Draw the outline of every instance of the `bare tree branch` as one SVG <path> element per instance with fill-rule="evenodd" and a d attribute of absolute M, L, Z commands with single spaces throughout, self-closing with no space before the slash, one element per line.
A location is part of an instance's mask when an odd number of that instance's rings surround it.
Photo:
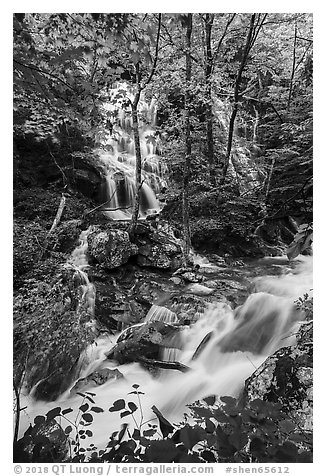
<path fill-rule="evenodd" d="M 21 66 L 22 66 L 28 69 L 36 71 L 42 74 L 47 75 L 51 77 L 60 82 L 70 89 L 75 92 L 75 89 L 70 85 L 60 78 L 54 74 L 49 72 L 47 72 L 33 65 L 30 65 L 22 63 L 19 61 L 15 59 L 13 61 Z"/>

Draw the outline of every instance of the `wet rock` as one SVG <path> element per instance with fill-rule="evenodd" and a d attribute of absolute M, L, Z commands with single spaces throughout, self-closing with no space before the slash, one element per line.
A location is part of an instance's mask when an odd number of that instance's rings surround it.
<path fill-rule="evenodd" d="M 245 383 L 245 388 L 242 397 L 243 401 L 246 402 L 259 398 L 268 401 L 281 403 L 283 408 L 300 430 L 308 431 L 312 430 L 312 416 L 313 372 L 312 365 L 313 361 L 312 328 L 312 323 L 302 325 L 299 331 L 297 343 L 293 346 L 281 348 L 266 360 Z"/>
<path fill-rule="evenodd" d="M 106 231 L 102 231 L 97 227 L 90 233 L 88 237 L 89 253 L 97 262 L 107 269 L 113 269 L 118 267 L 127 262 L 131 256 L 137 254 L 137 248 L 130 242 L 129 235 L 126 231 L 114 229 Z"/>
<path fill-rule="evenodd" d="M 215 263 L 214 264 L 221 266 L 225 266 L 226 264 L 225 259 L 223 257 L 216 254 L 213 254 L 209 255 L 209 260 L 211 260 Z"/>
<path fill-rule="evenodd" d="M 45 417 L 36 417 L 34 427 L 30 426 L 23 436 L 14 446 L 14 462 L 19 463 L 51 463 L 62 462 L 67 457 L 69 449 L 68 437 L 67 436 L 60 425 L 54 419 L 50 420 L 46 420 Z"/>
<path fill-rule="evenodd" d="M 173 276 L 175 276 L 182 275 L 182 274 L 187 272 L 191 272 L 193 271 L 193 267 L 188 266 L 188 267 L 183 266 L 183 267 L 178 268 L 173 274 Z"/>
<path fill-rule="evenodd" d="M 182 250 L 181 246 L 172 233 L 168 233 L 168 230 L 157 229 L 148 225 L 138 225 L 134 241 L 138 248 L 137 261 L 138 264 L 143 267 L 154 267 L 164 269 L 177 269 L 180 265 L 182 261 Z"/>
<path fill-rule="evenodd" d="M 170 299 L 174 292 L 174 283 L 163 283 L 152 280 L 146 281 L 144 276 L 144 279 L 138 279 L 133 291 L 133 295 L 135 300 L 149 309 L 153 304 L 162 304 Z"/>
<path fill-rule="evenodd" d="M 197 283 L 202 281 L 203 279 L 203 278 L 200 274 L 193 272 L 185 272 L 183 273 L 182 274 L 182 278 L 183 278 L 185 282 Z"/>
<path fill-rule="evenodd" d="M 180 331 L 182 327 L 157 321 L 142 324 L 138 324 L 127 329 L 120 335 L 116 345 L 106 354 L 108 359 L 114 359 L 120 364 L 132 362 L 141 362 L 143 358 L 157 360 L 160 358 L 160 349 L 163 347 L 176 348 L 181 349 L 181 344 Z"/>
<path fill-rule="evenodd" d="M 137 323 L 145 317 L 146 313 L 150 306 L 150 304 L 144 306 L 140 303 L 136 301 L 134 295 L 131 290 L 122 285 L 120 280 L 105 273 L 97 272 L 93 266 L 90 275 L 96 288 L 95 303 L 95 315 L 98 322 L 107 329 L 114 332 L 123 328 L 122 324 L 127 325 L 131 325 Z"/>
<path fill-rule="evenodd" d="M 214 288 L 218 287 L 218 281 L 214 280 L 207 280 L 205 283 L 206 286 L 210 288 Z"/>
<path fill-rule="evenodd" d="M 234 306 L 236 306 L 243 302 L 248 293 L 244 284 L 234 280 L 230 279 L 220 279 L 215 281 L 216 285 L 214 287 L 214 295 L 220 300 L 226 299 L 228 301 Z M 206 285 L 212 287 L 209 282 L 205 282 Z"/>
<path fill-rule="evenodd" d="M 123 374 L 117 369 L 111 369 L 105 368 L 99 370 L 92 373 L 86 377 L 78 380 L 70 392 L 72 396 L 79 392 L 84 392 L 91 388 L 95 386 L 93 385 L 99 386 L 105 383 L 110 380 L 117 380 L 123 378 Z"/>
<path fill-rule="evenodd" d="M 182 283 L 182 279 L 180 277 L 174 276 L 170 278 L 170 282 L 171 280 L 174 284 L 178 285 Z"/>
<path fill-rule="evenodd" d="M 196 295 L 199 296 L 208 296 L 214 293 L 214 289 L 209 288 L 205 286 L 196 283 L 189 286 L 188 287 L 186 291 L 187 293 L 191 293 Z"/>

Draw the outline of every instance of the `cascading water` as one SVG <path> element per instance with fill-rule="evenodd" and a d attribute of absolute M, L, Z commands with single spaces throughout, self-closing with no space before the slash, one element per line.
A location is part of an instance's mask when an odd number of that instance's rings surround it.
<path fill-rule="evenodd" d="M 108 113 L 114 122 L 110 138 L 106 140 L 99 152 L 100 159 L 107 169 L 105 186 L 102 195 L 102 201 L 105 205 L 104 209 L 106 214 L 110 219 L 119 220 L 131 219 L 132 207 L 136 193 L 135 178 L 135 148 L 132 129 L 131 111 L 122 107 L 123 101 L 128 97 L 132 99 L 131 91 L 126 84 L 120 83 L 111 92 L 111 100 L 107 107 Z M 151 213 L 157 212 L 161 207 L 156 196 L 165 186 L 164 177 L 166 171 L 164 165 L 160 159 L 160 143 L 156 130 L 156 105 L 153 99 L 149 105 L 142 96 L 139 103 L 139 129 L 142 163 L 142 185 L 140 193 L 140 219 Z"/>
<path fill-rule="evenodd" d="M 156 305 L 152 305 L 145 319 L 145 322 L 152 322 L 157 321 L 162 322 L 169 323 L 173 324 L 179 322 L 176 314 L 165 307 Z M 170 347 L 165 347 L 161 349 L 160 358 L 164 361 L 175 361 L 179 359 L 180 354 L 180 350 L 172 346 Z"/>
<path fill-rule="evenodd" d="M 186 409 L 186 405 L 212 394 L 220 396 L 227 395 L 238 396 L 246 379 L 277 349 L 295 342 L 295 333 L 300 324 L 302 316 L 293 303 L 299 296 L 298 291 L 308 292 L 312 289 L 311 257 L 300 257 L 291 271 L 287 269 L 285 274 L 272 279 L 273 286 L 270 285 L 271 277 L 258 279 L 258 284 L 261 288 L 268 285 L 269 293 L 262 289 L 250 295 L 243 305 L 234 310 L 227 304 L 219 302 L 212 303 L 203 316 L 190 326 L 184 326 L 181 333 L 182 347 L 177 360 L 191 368 L 188 372 L 183 373 L 173 370 L 166 370 L 155 378 L 137 363 L 126 364 L 117 366 L 115 362 L 106 359 L 105 354 L 116 342 L 102 337 L 85 352 L 83 369 L 80 376 L 84 377 L 91 372 L 104 368 L 117 369 L 122 373 L 124 378 L 108 381 L 102 385 L 87 389 L 95 394 L 96 404 L 104 409 L 104 413 L 94 415 L 92 426 L 93 437 L 92 442 L 102 448 L 108 440 L 109 434 L 118 429 L 122 422 L 117 413 L 108 412 L 108 408 L 118 399 L 122 398 L 138 404 L 136 396 L 129 393 L 133 384 L 138 384 L 142 393 L 142 412 L 146 419 L 154 417 L 150 409 L 154 404 L 170 421 L 179 422 Z M 28 417 L 22 416 L 21 433 L 37 414 L 44 414 L 58 404 L 63 408 L 72 408 L 76 417 L 81 402 L 80 397 L 72 395 L 67 391 L 56 403 L 33 402 L 28 408 Z M 146 318 L 146 322 L 161 320 L 175 324 L 175 315 L 168 309 L 153 305 Z M 122 421 L 133 425 L 132 420 L 128 417 Z M 124 330 L 119 339 L 123 339 Z"/>
<path fill-rule="evenodd" d="M 87 230 L 81 232 L 79 239 L 79 244 L 73 252 L 70 259 L 66 264 L 66 267 L 71 268 L 75 271 L 75 275 L 80 283 L 80 295 L 77 312 L 83 307 L 91 318 L 90 325 L 94 325 L 95 299 L 95 286 L 90 282 L 86 271 L 89 265 L 87 257 L 88 245 L 87 238 L 92 229 L 90 226 Z"/>

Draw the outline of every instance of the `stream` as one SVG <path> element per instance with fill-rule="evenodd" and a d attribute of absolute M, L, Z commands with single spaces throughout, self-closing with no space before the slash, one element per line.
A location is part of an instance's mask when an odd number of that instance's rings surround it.
<path fill-rule="evenodd" d="M 212 258 L 194 256 L 200 272 L 207 279 L 203 284 L 211 282 L 222 283 L 235 282 L 239 283 L 237 307 L 225 302 L 211 302 L 197 321 L 183 327 L 178 344 L 164 349 L 162 359 L 179 361 L 191 369 L 184 373 L 173 370 L 162 370 L 156 377 L 137 363 L 118 365 L 104 355 L 112 348 L 123 331 L 114 336 L 101 336 L 80 356 L 78 380 L 100 370 L 109 369 L 119 371 L 124 378 L 113 378 L 99 386 L 89 384 L 84 392 L 89 392 L 96 405 L 105 411 L 93 414 L 92 429 L 92 441 L 99 449 L 104 448 L 112 432 L 119 430 L 122 423 L 126 423 L 131 427 L 148 428 L 146 422 L 156 423 L 156 418 L 151 409 L 154 404 L 168 420 L 174 423 L 180 422 L 189 410 L 186 405 L 210 395 L 225 395 L 238 396 L 244 385 L 245 380 L 278 348 L 295 343 L 295 334 L 303 317 L 292 303 L 312 289 L 312 256 L 300 256 L 290 263 L 285 256 L 266 258 L 221 266 Z M 59 406 L 63 409 L 73 409 L 66 418 L 78 425 L 81 418 L 80 406 L 86 399 L 70 390 L 75 384 L 54 402 L 35 401 L 31 395 L 22 395 L 21 407 L 26 407 L 21 415 L 20 432 L 21 437 L 37 415 L 43 415 L 53 408 Z M 134 403 L 138 408 L 133 414 L 120 419 L 120 412 L 109 411 L 115 401 L 120 399 Z M 173 313 L 160 306 L 153 306 L 145 320 L 162 320 L 173 323 Z M 64 429 L 70 423 L 61 417 L 61 424 Z M 134 387 L 135 383 L 142 394 L 136 395 Z M 84 287 L 88 283 L 84 277 Z"/>

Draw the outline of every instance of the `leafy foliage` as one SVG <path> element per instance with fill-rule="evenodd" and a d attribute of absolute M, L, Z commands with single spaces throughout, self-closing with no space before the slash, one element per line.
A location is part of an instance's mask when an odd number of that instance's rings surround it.
<path fill-rule="evenodd" d="M 310 248 L 313 240 L 313 229 L 312 224 L 303 224 L 299 226 L 298 231 L 293 241 L 288 248 L 287 255 L 290 260 L 293 259 L 303 252 Z"/>
<path fill-rule="evenodd" d="M 87 428 L 93 423 L 93 413 L 104 412 L 101 408 L 94 406 L 90 407 L 89 402 L 94 403 L 94 394 L 86 392 L 79 395 L 83 398 L 76 420 L 72 422 L 67 416 L 73 409 L 57 407 L 47 413 L 46 420 L 59 419 L 61 426 L 65 420 L 68 424 L 64 431 L 70 442 L 70 454 L 66 456 L 65 461 L 80 462 L 107 462 L 180 463 L 195 462 L 199 463 L 226 462 L 230 463 L 241 462 L 294 462 L 298 463 L 311 462 L 311 434 L 298 428 L 295 422 L 285 413 L 280 404 L 257 399 L 248 403 L 245 407 L 232 397 L 221 397 L 219 402 L 212 396 L 189 406 L 191 412 L 186 421 L 182 422 L 175 426 L 168 422 L 156 407 L 152 407 L 158 419 L 161 433 L 156 424 L 143 421 L 141 403 L 139 399 L 139 406 L 121 399 L 115 401 L 108 411 L 117 412 L 129 407 L 129 410 L 119 413 L 122 419 L 128 416 L 132 417 L 135 427 L 131 435 L 127 424 L 123 424 L 121 430 L 113 432 L 105 448 L 98 450 L 94 444 L 88 444 L 86 448 L 82 445 L 82 441 L 93 436 L 93 432 Z M 38 416 L 34 422 L 34 429 L 44 423 L 44 417 Z M 138 398 L 143 392 L 138 391 L 139 386 L 134 384 L 135 392 Z M 134 415 L 140 411 L 140 419 L 138 424 Z"/>

